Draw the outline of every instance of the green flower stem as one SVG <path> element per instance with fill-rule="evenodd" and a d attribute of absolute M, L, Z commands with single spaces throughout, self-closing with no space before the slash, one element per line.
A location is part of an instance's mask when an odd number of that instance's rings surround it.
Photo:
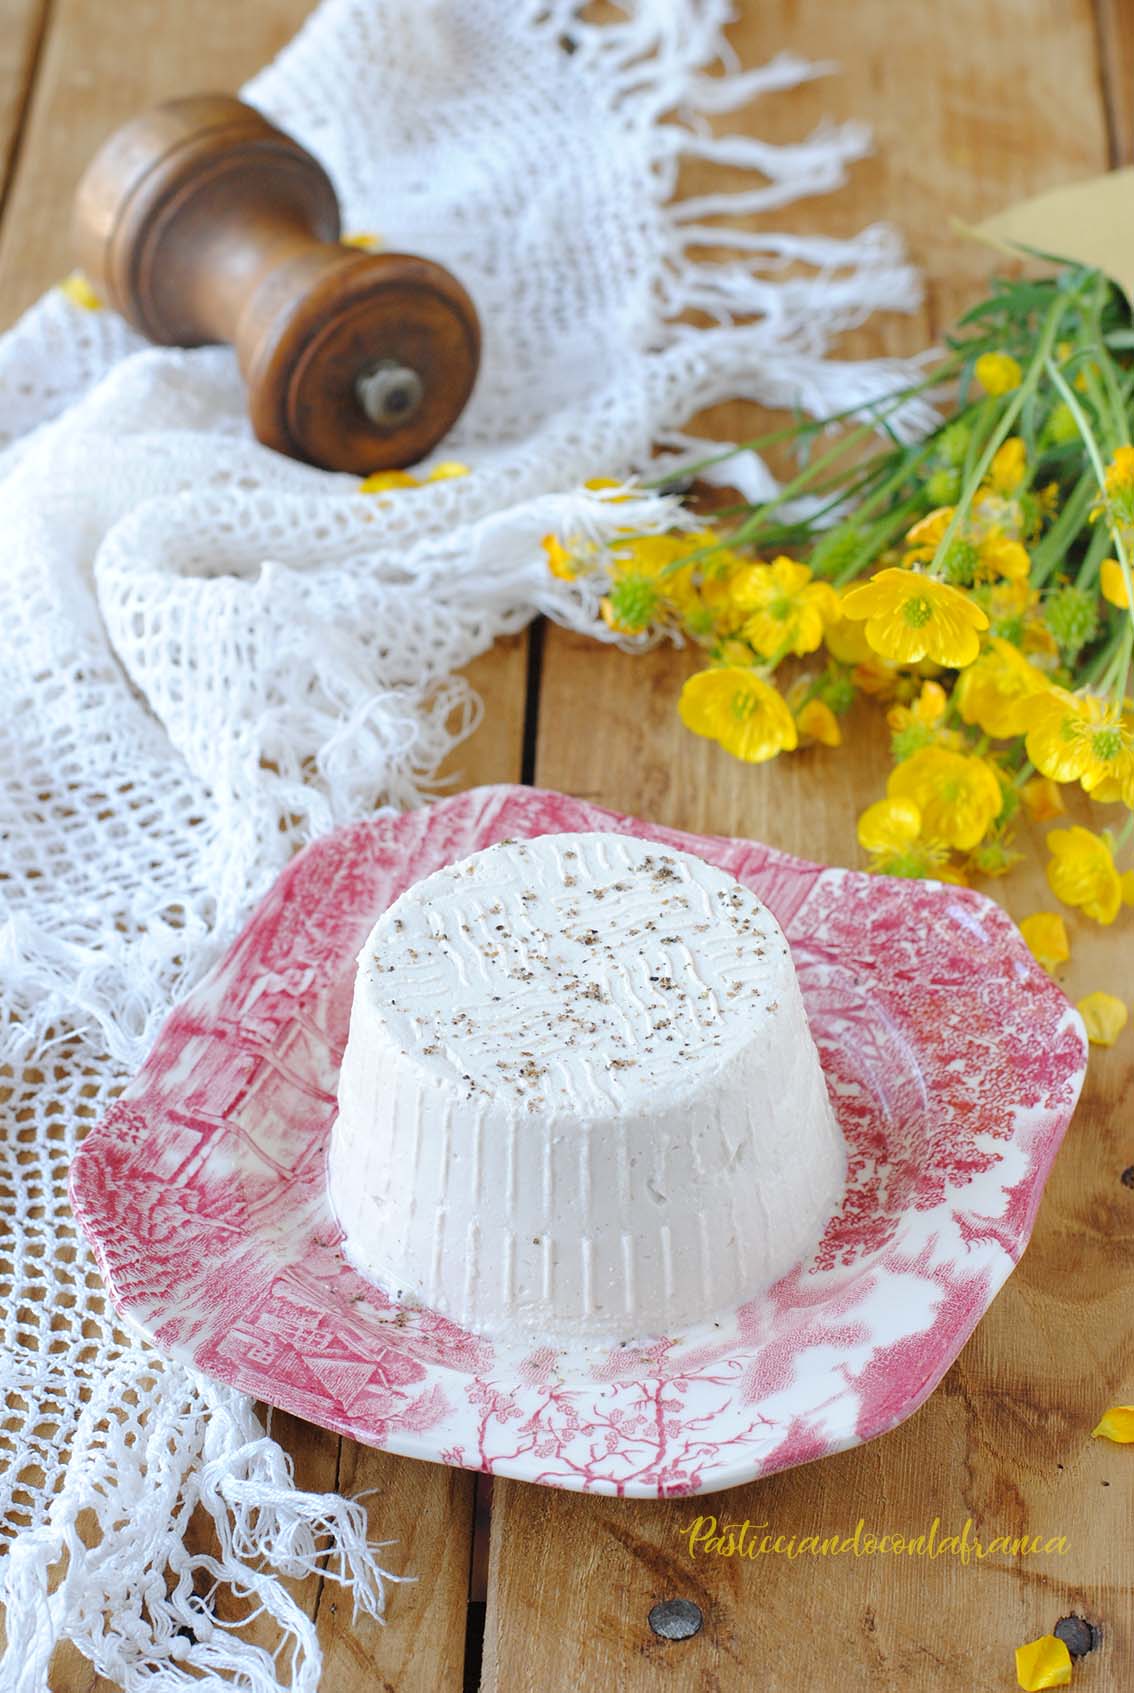
<path fill-rule="evenodd" d="M 902 455 L 902 460 L 897 467 L 868 499 L 861 503 L 855 514 L 856 522 L 866 515 L 900 489 L 935 450 L 935 442 L 931 439 L 914 449 L 907 449 Z"/>
<path fill-rule="evenodd" d="M 868 424 L 851 431 L 782 486 L 776 495 L 759 507 L 749 522 L 741 525 L 727 540 L 727 544 L 735 547 L 749 545 L 759 530 L 760 523 L 767 514 L 808 491 L 816 473 L 843 458 L 850 448 L 875 435 L 874 426 Z"/>
<path fill-rule="evenodd" d="M 1010 403 L 1004 410 L 998 424 L 991 432 L 977 462 L 967 477 L 953 515 L 936 549 L 930 568 L 931 575 L 937 572 L 970 509 L 975 493 L 983 481 L 999 447 L 1008 436 L 1027 399 L 1037 385 L 1045 366 L 1050 364 L 1050 354 L 1061 322 L 1074 295 L 1059 295 L 1048 311 L 1036 350 Z"/>
<path fill-rule="evenodd" d="M 1068 549 L 1086 522 L 1089 508 L 1096 490 L 1096 484 L 1092 469 L 1084 470 L 1063 505 L 1055 521 L 1032 551 L 1031 581 L 1034 586 L 1041 586 L 1062 561 Z"/>
<path fill-rule="evenodd" d="M 1099 446 L 1086 415 L 1069 385 L 1052 360 L 1048 356 L 1047 365 L 1049 375 L 1075 420 L 1084 444 L 1097 481 L 1100 500 L 1106 500 L 1105 469 Z M 1125 585 L 1128 608 L 1127 624 L 1134 628 L 1134 578 L 1126 542 L 1119 526 L 1113 526 L 1111 530 Z M 1126 681 L 1123 672 L 1123 687 Z"/>
<path fill-rule="evenodd" d="M 908 401 L 952 380 L 958 375 L 971 351 L 967 351 L 964 358 L 955 355 L 945 359 L 931 375 L 919 382 L 894 391 L 871 402 L 861 402 L 819 419 L 796 421 L 761 436 L 744 441 L 682 468 L 681 476 L 690 477 L 727 460 L 742 451 L 762 452 L 772 446 L 820 432 L 839 422 L 882 408 L 880 415 L 898 411 Z M 672 478 L 671 472 L 654 480 L 642 483 L 643 487 L 656 489 Z M 877 433 L 876 423 L 865 425 L 867 433 Z"/>
<path fill-rule="evenodd" d="M 1120 627 L 1111 637 L 1082 672 L 1080 678 L 1082 685 L 1091 685 L 1097 682 L 1098 678 L 1107 672 L 1124 638 L 1124 627 Z"/>
<path fill-rule="evenodd" d="M 1127 618 L 1113 656 L 1102 676 L 1099 691 L 1103 693 L 1114 693 L 1116 704 L 1121 705 L 1126 696 L 1132 652 L 1134 652 L 1134 621 Z"/>
<path fill-rule="evenodd" d="M 1102 561 L 1109 553 L 1112 536 L 1107 523 L 1099 522 L 1090 527 L 1090 539 L 1075 579 L 1075 586 L 1081 588 L 1091 588 L 1097 581 Z"/>
<path fill-rule="evenodd" d="M 849 561 L 832 579 L 834 585 L 839 588 L 858 576 L 864 564 L 872 563 L 898 535 L 905 532 L 922 503 L 919 497 L 913 495 L 909 500 L 895 507 L 885 519 L 881 520 L 863 534 L 862 543 Z"/>

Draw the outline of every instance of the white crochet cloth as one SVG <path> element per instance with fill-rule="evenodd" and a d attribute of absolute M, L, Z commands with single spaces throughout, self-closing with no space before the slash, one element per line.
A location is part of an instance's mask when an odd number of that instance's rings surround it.
<path fill-rule="evenodd" d="M 53 292 L 0 343 L 0 782 L 0 980 L 3 992 L 0 1296 L 5 1413 L 0 1428 L 1 1587 L 9 1639 L 0 1688 L 42 1693 L 53 1644 L 67 1637 L 126 1689 L 315 1689 L 321 1664 L 313 1627 L 276 1578 L 310 1570 L 332 1536 L 331 1570 L 366 1611 L 382 1613 L 384 1575 L 368 1537 L 382 1507 L 296 1491 L 287 1460 L 244 1400 L 120 1333 L 65 1199 L 70 1152 L 146 1052 L 170 1006 L 199 977 L 298 844 L 348 818 L 421 800 L 442 757 L 474 725 L 480 706 L 453 671 L 537 612 L 592 628 L 595 591 L 550 579 L 540 537 L 665 522 L 665 503 L 647 495 L 628 508 L 576 490 L 587 477 L 634 472 L 701 407 L 735 395 L 824 413 L 893 390 L 895 369 L 826 361 L 829 338 L 876 307 L 910 308 L 917 288 L 892 235 L 876 227 L 852 242 L 735 232 L 728 261 L 703 261 L 728 219 L 833 188 L 868 143 L 859 127 L 829 128 L 791 148 L 711 135 L 705 120 L 817 73 L 793 58 L 719 75 L 727 0 L 632 0 L 619 23 L 580 24 L 572 0 L 326 0 L 291 47 L 245 93 L 324 161 L 340 192 L 345 224 L 448 264 L 474 295 L 486 336 L 475 398 L 442 453 L 472 465 L 469 477 L 383 497 L 268 452 L 251 438 L 232 354 L 149 349 L 109 312 L 86 313 Z M 279 1625 L 275 1656 L 210 1615 L 209 1592 L 225 1582 L 245 1590 Z M 745 190 L 669 204 L 682 158 L 752 167 Z M 221 1547 L 216 1562 L 185 1551 L 183 1530 L 198 1505 L 214 1519 Z M 693 330 L 681 318 L 693 307 L 719 326 Z M 751 460 L 743 472 L 758 489 L 767 475 Z"/>

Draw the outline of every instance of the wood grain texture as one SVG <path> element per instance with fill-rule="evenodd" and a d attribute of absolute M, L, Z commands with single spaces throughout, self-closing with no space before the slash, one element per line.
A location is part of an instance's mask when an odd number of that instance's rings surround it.
<path fill-rule="evenodd" d="M 122 122 L 156 101 L 195 89 L 233 89 L 282 48 L 310 9 L 305 0 L 279 0 L 233 7 L 224 0 L 182 0 L 176 7 L 157 0 L 54 0 L 45 10 L 46 26 L 16 171 L 0 228 L 0 324 L 7 324 L 72 267 L 71 202 L 78 180 L 100 142 Z M 14 0 L 4 0 L 9 11 L 19 12 Z M 3 54 L 11 49 L 5 35 Z"/>
<path fill-rule="evenodd" d="M 1134 1194 L 1119 1178 L 1134 1161 L 1134 1138 L 1117 1107 L 1132 1078 L 1122 1052 L 1095 1056 L 1084 1102 L 1054 1172 L 1030 1252 L 944 1383 L 915 1419 L 873 1446 L 693 1505 L 591 1500 L 503 1482 L 495 1486 L 484 1684 L 494 1691 L 675 1687 L 825 1693 L 830 1688 L 966 1693 L 1014 1685 L 1010 1648 L 1078 1609 L 1104 1628 L 1104 1646 L 1076 1671 L 1083 1687 L 1115 1693 L 1132 1679 L 1129 1454 L 1086 1437 L 1102 1405 L 1134 1394 L 1128 1318 Z M 878 147 L 842 194 L 775 213 L 774 225 L 847 233 L 881 216 L 899 222 L 930 279 L 923 313 L 872 324 L 847 340 L 852 352 L 919 348 L 981 284 L 990 263 L 949 231 L 948 212 L 976 218 L 1026 193 L 1103 168 L 1109 143 L 1100 66 L 1111 66 L 1110 140 L 1129 129 L 1129 31 L 1124 0 L 1099 0 L 1099 27 L 1084 0 L 1014 0 L 995 8 L 960 0 L 947 13 L 888 0 L 745 0 L 732 40 L 745 64 L 785 47 L 843 61 L 844 75 L 762 103 L 728 122 L 776 140 L 804 133 L 826 114 L 868 118 Z M 867 711 L 853 720 L 851 744 L 750 771 L 680 730 L 672 708 L 691 656 L 664 652 L 633 660 L 553 631 L 546 643 L 537 780 L 684 827 L 748 834 L 829 862 L 854 862 L 853 816 L 882 785 L 886 746 Z M 0 321 L 5 323 L 71 265 L 67 224 L 71 191 L 94 146 L 111 127 L 155 100 L 197 88 L 234 87 L 289 38 L 307 0 L 184 0 L 54 0 L 0 238 Z M 419 1579 L 393 1592 L 387 1628 L 352 1624 L 349 1604 L 317 1577 L 297 1590 L 316 1618 L 327 1661 L 322 1693 L 445 1693 L 460 1685 L 472 1502 L 471 1477 L 363 1450 L 282 1415 L 273 1422 L 307 1487 L 380 1488 L 370 1505 L 374 1535 L 397 1538 L 386 1559 Z M 677 1532 L 700 1510 L 792 1531 L 850 1532 L 858 1518 L 901 1533 L 970 1516 L 984 1532 L 1040 1531 L 1067 1535 L 1069 1557 L 967 1568 L 873 1559 L 811 1567 L 782 1560 L 689 1562 Z M 464 784 L 518 776 L 526 645 L 516 639 L 470 667 L 488 707 L 484 727 L 450 762 Z M 0 3 L 0 185 L 22 113 L 43 7 Z M 1102 984 L 1122 992 L 1116 930 L 1104 936 L 1075 925 L 1072 993 Z M 650 1605 L 674 1594 L 696 1599 L 706 1615 L 702 1634 L 679 1644 L 658 1640 L 645 1624 Z M 108 1687 L 71 1653 L 60 1655 L 52 1685 L 69 1693 L 108 1693 Z M 1034 869 L 1015 878 L 1009 899 L 1016 914 L 1050 902 Z M 734 438 L 754 428 L 752 411 L 722 406 L 702 427 Z M 707 187 L 709 171 L 686 171 L 687 192 Z"/>
<path fill-rule="evenodd" d="M 1114 166 L 1126 166 L 1134 163 L 1134 11 L 1129 0 L 1095 0 L 1099 35 L 1098 65 L 1108 124 L 1110 163 Z"/>
<path fill-rule="evenodd" d="M 3 207 L 13 174 L 13 170 L 38 66 L 46 22 L 48 0 L 0 0 L 0 212 Z"/>
<path fill-rule="evenodd" d="M 1131 1530 L 1129 1453 L 1088 1436 L 1103 1407 L 1134 1394 L 1134 1357 L 1127 1315 L 1134 1270 L 1134 1192 L 1120 1178 L 1134 1159 L 1134 1136 L 1119 1106 L 1132 1082 L 1127 1048 L 1093 1056 L 1086 1094 L 1056 1165 L 1028 1253 L 951 1371 L 923 1409 L 893 1434 L 861 1449 L 702 1501 L 647 1503 L 581 1498 L 496 1482 L 483 1688 L 500 1693 L 558 1687 L 782 1692 L 975 1693 L 1014 1686 L 1013 1649 L 1076 1611 L 1102 1627 L 1104 1644 L 1076 1670 L 1076 1684 L 1117 1693 L 1134 1680 L 1134 1590 L 1123 1552 Z M 1016 0 L 995 9 L 966 0 L 948 11 L 876 0 L 839 8 L 816 0 L 746 6 L 731 38 L 746 65 L 785 47 L 841 61 L 841 77 L 760 104 L 751 127 L 772 140 L 805 132 L 825 114 L 865 117 L 875 126 L 876 150 L 839 195 L 776 212 L 775 224 L 844 234 L 882 217 L 897 222 L 927 275 L 926 308 L 912 318 L 876 319 L 847 340 L 853 353 L 916 351 L 974 297 L 992 267 L 987 253 L 952 233 L 949 213 L 971 221 L 1033 191 L 1105 168 L 1109 146 L 1094 19 L 1086 2 Z M 685 828 L 750 835 L 824 862 L 858 864 L 854 817 L 884 787 L 886 734 L 869 707 L 856 707 L 841 751 L 819 749 L 750 769 L 682 730 L 673 707 L 695 655 L 662 651 L 638 658 L 601 651 L 580 637 L 548 631 L 543 668 L 536 781 Z M 962 1566 L 953 1559 L 690 1560 L 680 1533 L 701 1512 L 790 1534 L 852 1534 L 860 1517 L 876 1532 L 960 1531 L 967 1517 L 978 1535 L 1065 1535 L 1068 1554 Z M 1072 922 L 1074 959 L 1066 983 L 1073 996 L 1097 986 L 1134 995 L 1128 937 Z M 701 1633 L 682 1642 L 660 1640 L 646 1623 L 651 1606 L 666 1597 L 692 1598 L 705 1614 Z M 1016 916 L 1049 905 L 1039 840 L 1002 894 Z M 736 440 L 763 426 L 750 407 L 722 407 L 700 424 Z M 702 192 L 709 173 L 689 168 L 682 187 Z"/>
<path fill-rule="evenodd" d="M 56 0 L 45 13 L 46 29 L 36 58 L 41 5 L 0 0 L 0 195 L 12 140 L 23 124 L 21 145 L 0 225 L 0 325 L 4 326 L 71 267 L 70 210 L 74 189 L 96 146 L 119 124 L 156 101 L 195 90 L 234 89 L 284 46 L 309 10 L 308 0 L 262 0 L 234 7 L 229 0 L 186 0 L 174 7 L 157 0 Z M 351 1607 L 333 1583 L 317 1575 L 290 1588 L 316 1622 L 328 1665 L 323 1693 L 358 1693 L 391 1686 L 401 1693 L 451 1693 L 462 1681 L 474 1482 L 472 1475 L 365 1451 L 295 1418 L 276 1414 L 272 1429 L 292 1456 L 299 1485 L 309 1488 L 377 1489 L 369 1504 L 373 1538 L 394 1541 L 384 1556 L 390 1568 L 413 1571 L 415 1581 L 391 1589 L 386 1626 L 352 1624 Z M 445 770 L 458 785 L 519 779 L 526 670 L 526 639 L 514 637 L 471 665 L 468 676 L 486 702 L 484 725 L 449 760 Z M 52 1686 L 60 1693 L 111 1693 L 111 1688 L 74 1649 L 63 1647 L 52 1665 Z M 194 1531 L 199 1549 L 211 1548 L 211 1527 L 199 1522 Z M 251 1637 L 274 1646 L 272 1630 L 255 1625 Z M 241 1615 L 239 1604 L 227 1599 L 221 1609 L 230 1616 Z M 34 60 L 37 75 L 29 94 L 27 83 Z"/>

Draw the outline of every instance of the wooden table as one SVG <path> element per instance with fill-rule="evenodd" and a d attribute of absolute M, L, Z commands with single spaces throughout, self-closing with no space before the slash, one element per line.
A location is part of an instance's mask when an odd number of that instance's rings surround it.
<path fill-rule="evenodd" d="M 689 1502 L 645 1503 L 575 1496 L 476 1476 L 372 1452 L 281 1415 L 273 1422 L 305 1486 L 378 1489 L 371 1503 L 375 1534 L 398 1539 L 390 1560 L 418 1579 L 393 1591 L 387 1627 L 351 1621 L 349 1600 L 321 1578 L 299 1588 L 326 1650 L 326 1693 L 448 1693 L 463 1686 L 507 1693 L 673 1688 L 774 1693 L 982 1693 L 1015 1686 L 1012 1649 L 1077 1612 L 1102 1628 L 1102 1645 L 1075 1669 L 1076 1688 L 1111 1693 L 1134 1687 L 1134 1453 L 1088 1436 L 1103 1407 L 1133 1397 L 1134 1128 L 1127 1110 L 1134 1044 L 1129 1033 L 1116 1051 L 1094 1055 L 1083 1101 L 1048 1186 L 1031 1249 L 930 1401 L 899 1430 L 869 1446 L 716 1498 L 717 1511 L 788 1532 L 851 1533 L 857 1520 L 902 1534 L 971 1517 L 979 1534 L 1063 1534 L 1070 1554 L 979 1565 L 870 1558 L 816 1564 L 688 1559 L 678 1532 L 694 1513 Z M 971 220 L 1029 192 L 1134 159 L 1134 26 L 1123 0 L 955 0 L 947 9 L 887 0 L 744 0 L 731 40 L 748 65 L 785 48 L 842 62 L 843 75 L 758 104 L 750 116 L 766 139 L 799 137 L 826 114 L 871 120 L 877 151 L 840 194 L 775 213 L 775 225 L 846 234 L 878 218 L 896 221 L 927 274 L 926 306 L 911 319 L 879 319 L 849 339 L 846 352 L 911 351 L 930 343 L 988 274 L 988 254 L 950 233 L 950 214 Z M 868 718 L 855 722 L 850 746 L 747 769 L 679 728 L 673 702 L 691 659 L 668 651 L 631 659 L 553 628 L 502 644 L 470 669 L 488 704 L 486 723 L 457 758 L 463 781 L 531 780 L 683 828 L 748 835 L 833 863 L 855 863 L 854 816 L 883 786 L 886 746 Z M 113 126 L 157 98 L 204 88 L 233 88 L 287 41 L 308 0 L 0 0 L 0 321 L 5 323 L 70 266 L 67 233 L 71 190 L 92 149 Z M 1129 916 L 1112 932 L 1073 922 L 1072 996 L 1102 985 L 1132 998 Z M 693 1638 L 670 1642 L 650 1630 L 650 1608 L 675 1595 L 700 1606 L 705 1624 Z M 1014 875 L 1004 894 L 1016 916 L 1051 903 L 1034 863 Z M 53 1685 L 63 1693 L 105 1688 L 72 1653 L 61 1653 Z M 706 432 L 754 433 L 755 415 L 731 406 L 704 420 Z M 685 190 L 703 190 L 712 171 L 689 170 Z"/>

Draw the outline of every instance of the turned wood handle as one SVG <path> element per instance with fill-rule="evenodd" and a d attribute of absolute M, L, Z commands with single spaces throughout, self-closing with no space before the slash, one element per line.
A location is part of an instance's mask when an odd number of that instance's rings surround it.
<path fill-rule="evenodd" d="M 424 457 L 451 427 L 469 398 L 479 362 L 479 328 L 474 306 L 457 280 L 439 264 L 410 254 L 363 252 L 339 243 L 339 209 L 332 183 L 313 156 L 254 109 L 229 96 L 205 95 L 167 102 L 113 133 L 92 161 L 77 190 L 75 220 L 79 260 L 96 289 L 146 337 L 161 344 L 187 346 L 226 341 L 235 347 L 248 388 L 250 417 L 257 437 L 272 448 L 325 468 L 359 473 L 404 466 Z"/>

